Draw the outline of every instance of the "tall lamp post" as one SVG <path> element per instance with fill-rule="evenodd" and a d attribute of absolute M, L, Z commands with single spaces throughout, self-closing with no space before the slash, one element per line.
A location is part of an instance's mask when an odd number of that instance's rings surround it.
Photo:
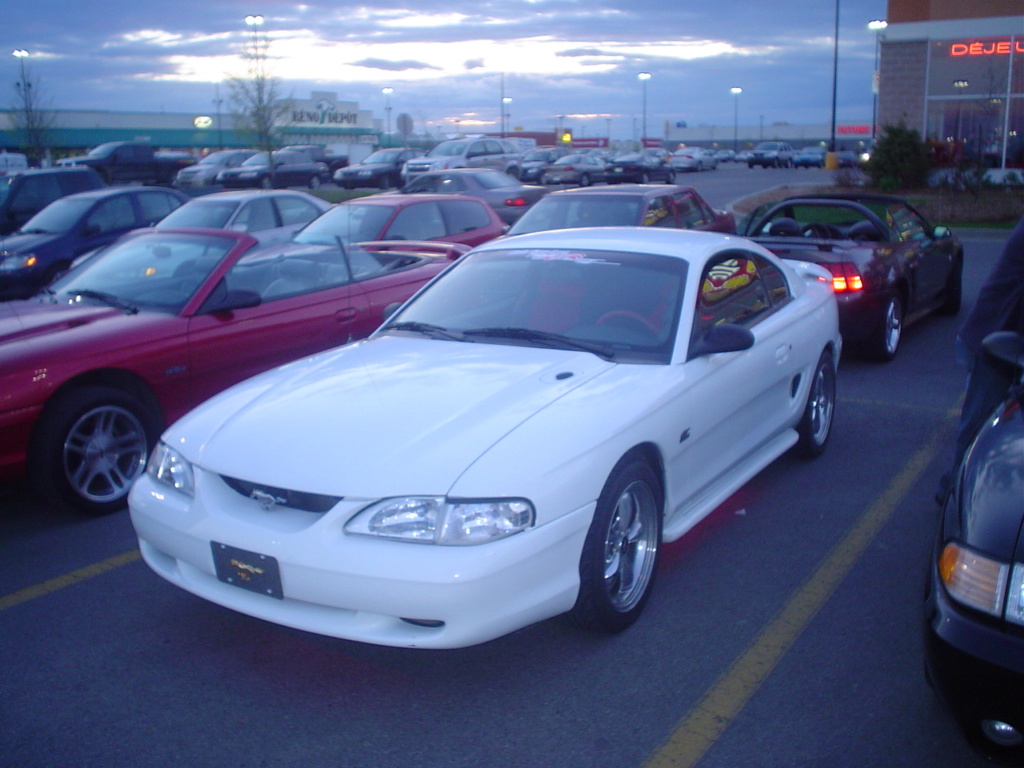
<path fill-rule="evenodd" d="M 641 72 L 637 76 L 642 85 L 642 116 L 640 142 L 640 149 L 643 149 L 645 139 L 647 132 L 647 81 L 653 76 L 648 72 Z"/>
<path fill-rule="evenodd" d="M 886 20 L 873 20 L 868 23 L 868 29 L 874 31 L 876 36 L 875 55 L 873 78 L 872 86 L 873 100 L 871 135 L 873 142 L 876 138 L 877 116 L 877 106 L 879 89 L 880 71 L 880 45 L 881 33 L 887 26 Z"/>
<path fill-rule="evenodd" d="M 510 105 L 512 102 L 512 98 L 507 96 L 502 98 L 501 130 L 503 139 L 506 136 L 507 130 L 510 126 Z"/>
<path fill-rule="evenodd" d="M 391 144 L 391 106 L 390 97 L 394 90 L 392 87 L 384 87 L 381 92 L 385 97 L 386 127 L 386 134 L 389 147 Z"/>
<path fill-rule="evenodd" d="M 734 97 L 734 146 L 733 151 L 738 153 L 738 104 L 739 96 L 742 92 L 742 88 L 734 85 L 730 90 Z"/>
<path fill-rule="evenodd" d="M 957 96 L 957 116 L 955 140 L 959 146 L 962 141 L 962 94 L 964 89 L 968 87 L 969 83 L 966 79 L 957 79 L 952 84 L 956 90 Z M 958 147 L 958 153 L 962 150 Z"/>

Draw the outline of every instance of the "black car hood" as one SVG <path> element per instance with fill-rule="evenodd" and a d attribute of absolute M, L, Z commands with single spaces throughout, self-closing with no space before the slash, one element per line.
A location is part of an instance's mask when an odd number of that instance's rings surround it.
<path fill-rule="evenodd" d="M 959 513 L 959 532 L 950 531 L 965 544 L 1004 561 L 1024 561 L 1024 544 L 1021 540 L 1021 529 L 1024 522 L 1024 391 L 1019 391 L 1017 398 L 1006 401 L 985 424 L 972 444 L 960 468 L 954 495 Z"/>
<path fill-rule="evenodd" d="M 35 249 L 46 246 L 63 236 L 63 234 L 58 233 L 22 234 L 15 233 L 7 236 L 0 238 L 0 257 L 5 253 L 27 253 Z"/>

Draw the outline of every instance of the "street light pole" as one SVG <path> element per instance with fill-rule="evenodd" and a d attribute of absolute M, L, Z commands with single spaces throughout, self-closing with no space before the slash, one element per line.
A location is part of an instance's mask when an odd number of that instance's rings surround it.
<path fill-rule="evenodd" d="M 653 76 L 648 72 L 642 72 L 637 75 L 642 84 L 642 117 L 640 143 L 640 149 L 643 149 L 644 142 L 647 132 L 647 81 Z"/>
<path fill-rule="evenodd" d="M 392 87 L 384 87 L 381 92 L 385 97 L 386 127 L 386 134 L 388 142 L 388 146 L 391 146 L 391 106 L 390 97 L 394 90 Z"/>
<path fill-rule="evenodd" d="M 512 98 L 507 96 L 502 98 L 502 137 L 506 137 L 507 130 L 510 126 L 510 117 L 509 106 L 512 102 Z"/>
<path fill-rule="evenodd" d="M 880 70 L 880 40 L 882 31 L 888 26 L 886 20 L 873 20 L 868 23 L 868 28 L 875 32 L 876 37 L 874 70 L 872 86 L 873 100 L 872 120 L 871 133 L 872 141 L 876 139 L 877 123 L 877 108 L 879 88 Z"/>
<path fill-rule="evenodd" d="M 738 153 L 738 104 L 739 96 L 742 92 L 742 88 L 734 85 L 730 90 L 734 97 L 734 146 L 733 151 Z"/>

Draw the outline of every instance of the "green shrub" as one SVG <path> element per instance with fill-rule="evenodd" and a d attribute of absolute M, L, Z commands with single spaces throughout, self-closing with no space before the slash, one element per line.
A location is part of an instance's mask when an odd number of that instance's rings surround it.
<path fill-rule="evenodd" d="M 926 185 L 931 167 L 928 154 L 928 148 L 917 131 L 902 124 L 895 126 L 884 126 L 883 133 L 867 165 L 867 171 L 872 185 L 888 192 L 904 189 L 918 188 Z"/>

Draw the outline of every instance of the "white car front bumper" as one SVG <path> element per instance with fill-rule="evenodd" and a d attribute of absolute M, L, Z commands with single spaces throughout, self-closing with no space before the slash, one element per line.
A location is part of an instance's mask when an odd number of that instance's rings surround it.
<path fill-rule="evenodd" d="M 579 588 L 578 566 L 583 543 L 594 512 L 594 503 L 573 511 L 550 523 L 489 544 L 460 547 L 398 542 L 345 534 L 343 524 L 366 503 L 342 501 L 328 513 L 318 514 L 281 509 L 262 512 L 255 501 L 236 495 L 232 508 L 202 509 L 200 498 L 217 500 L 218 494 L 198 493 L 195 501 L 166 490 L 145 476 L 133 487 L 130 499 L 131 514 L 144 560 L 159 575 L 192 593 L 233 610 L 287 626 L 334 637 L 398 647 L 453 648 L 479 644 L 571 609 Z M 256 553 L 273 559 L 280 577 L 281 597 L 274 597 L 218 579 L 213 551 L 222 545 L 254 554 L 236 557 L 237 571 L 274 570 L 272 560 L 258 560 Z"/>

